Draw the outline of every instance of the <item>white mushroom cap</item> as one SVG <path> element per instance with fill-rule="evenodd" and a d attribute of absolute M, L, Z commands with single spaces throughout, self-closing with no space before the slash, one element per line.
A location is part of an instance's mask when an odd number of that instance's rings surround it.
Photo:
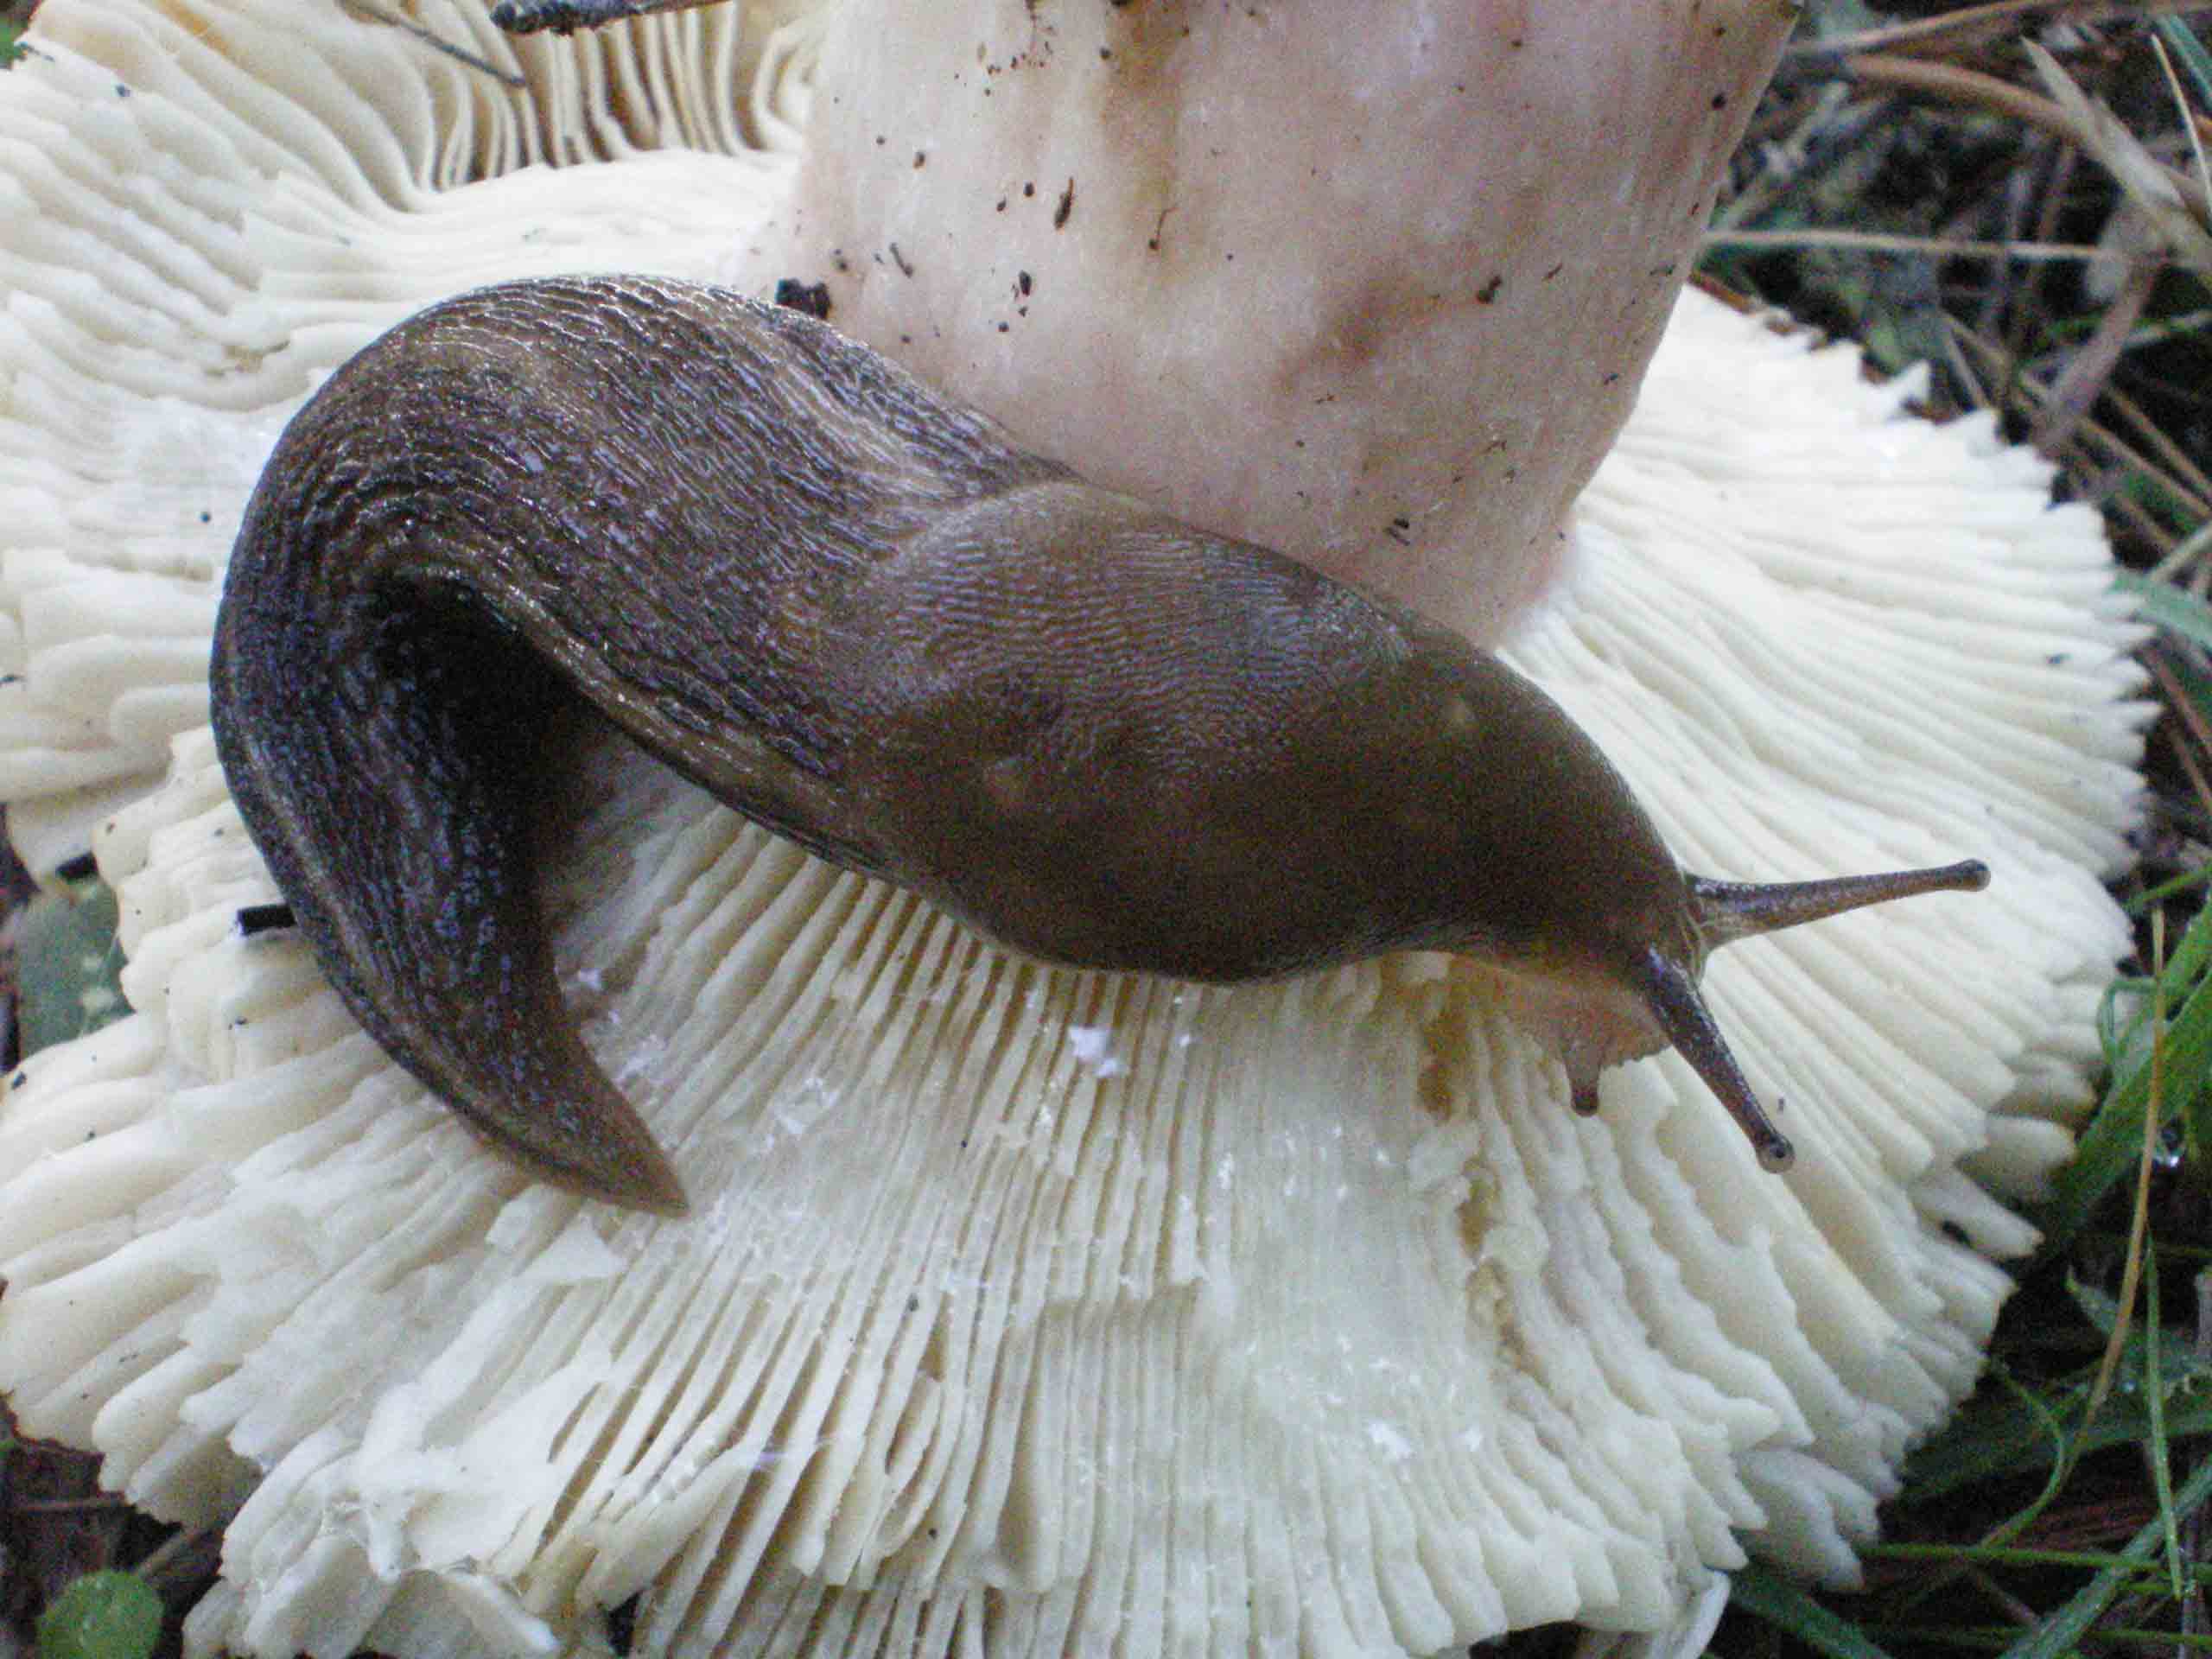
<path fill-rule="evenodd" d="M 2094 1052 L 2091 1008 L 2124 930 L 2094 874 L 2121 857 L 2139 714 L 2092 515 L 2046 506 L 2047 473 L 1974 420 L 1925 426 L 1857 362 L 1687 296 L 1621 442 L 1582 500 L 1586 559 L 1514 652 L 1607 746 L 1687 863 L 1754 879 L 1985 855 L 1996 885 L 1740 947 L 1707 981 L 1719 1016 L 1802 1148 L 1795 1174 L 1767 1178 L 1686 1066 L 1669 1057 L 1610 1075 L 1599 1120 L 1573 1118 L 1555 1066 L 1433 957 L 1230 992 L 1007 963 L 913 900 L 810 861 L 619 748 L 588 756 L 551 904 L 595 1043 L 685 1169 L 696 1213 L 669 1224 L 527 1186 L 353 1029 L 296 939 L 238 938 L 235 907 L 275 896 L 228 804 L 194 699 L 214 577 L 259 458 L 314 381 L 379 328 L 445 291 L 497 276 L 617 264 L 757 283 L 782 272 L 748 263 L 789 159 L 630 150 L 651 126 L 714 147 L 742 128 L 717 75 L 753 48 L 715 13 L 524 52 L 532 90 L 512 94 L 407 37 L 317 9 L 195 0 L 192 28 L 140 0 L 47 0 L 34 59 L 0 81 L 7 183 L 0 609 L 10 619 L 0 759 L 12 820 L 73 851 L 90 829 L 124 902 L 132 1020 L 35 1058 L 0 1105 L 0 1380 L 29 1428 L 102 1450 L 106 1479 L 159 1515 L 227 1529 L 223 1583 L 194 1618 L 194 1647 L 258 1655 L 590 1650 L 601 1609 L 644 1589 L 640 1650 L 1050 1654 L 1095 1650 L 1422 1654 L 1544 1619 L 1659 1630 L 1745 1548 L 1840 1581 L 1906 1447 L 1968 1386 L 2025 1227 L 1986 1191 L 2024 1192 L 2058 1159 Z M 572 166 L 512 171 L 557 132 Z M 440 27 L 505 52 L 457 8 Z"/>

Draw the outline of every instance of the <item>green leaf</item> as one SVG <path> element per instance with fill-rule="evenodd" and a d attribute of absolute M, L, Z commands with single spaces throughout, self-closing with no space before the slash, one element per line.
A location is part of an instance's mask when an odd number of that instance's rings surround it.
<path fill-rule="evenodd" d="M 2136 572 L 2125 570 L 2115 576 L 2114 588 L 2136 598 L 2138 615 L 2143 620 L 2198 645 L 2212 645 L 2212 604 L 2169 582 Z"/>
<path fill-rule="evenodd" d="M 1735 1573 L 1732 1581 L 1731 1602 L 1776 1626 L 1809 1646 L 1836 1659 L 1889 1659 L 1888 1652 L 1867 1637 L 1859 1626 L 1822 1606 L 1804 1591 L 1755 1562 Z"/>
<path fill-rule="evenodd" d="M 41 893 L 25 910 L 19 925 L 17 952 L 22 1052 L 27 1055 L 95 1030 L 130 1012 L 118 985 L 123 957 L 116 940 L 117 906 L 113 893 L 103 884 L 95 883 L 68 893 Z"/>
<path fill-rule="evenodd" d="M 160 1637 L 163 1614 L 161 1599 L 141 1578 L 125 1572 L 109 1570 L 84 1574 L 67 1586 L 38 1619 L 37 1637 L 42 1659 L 149 1659 Z"/>
<path fill-rule="evenodd" d="M 2101 1336 L 2110 1338 L 2118 1322 L 2119 1306 L 2117 1298 L 2100 1287 L 2086 1283 L 2070 1271 L 2066 1275 L 2065 1283 L 2069 1295 L 2094 1330 Z"/>

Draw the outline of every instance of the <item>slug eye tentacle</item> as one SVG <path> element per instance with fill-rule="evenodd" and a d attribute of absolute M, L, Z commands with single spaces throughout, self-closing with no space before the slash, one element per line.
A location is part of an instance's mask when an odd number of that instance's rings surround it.
<path fill-rule="evenodd" d="M 1725 944 L 1891 900 L 1937 892 L 1980 890 L 1989 884 L 1989 869 L 1982 861 L 1969 860 L 1947 866 L 1785 884 L 1731 883 L 1685 874 L 1683 880 L 1696 960 L 1686 964 L 1654 946 L 1637 957 L 1629 977 L 1669 1044 L 1689 1062 L 1751 1141 L 1763 1168 L 1780 1173 L 1792 1166 L 1795 1151 L 1761 1106 L 1697 989 L 1697 973 L 1706 955 Z"/>
<path fill-rule="evenodd" d="M 1773 932 L 1893 899 L 1944 891 L 1980 891 L 1989 884 L 1989 869 L 1981 861 L 1969 860 L 1941 867 L 1782 884 L 1731 883 L 1689 874 L 1683 877 L 1697 939 L 1707 952 L 1742 938 Z"/>
<path fill-rule="evenodd" d="M 1690 1064 L 1751 1141 L 1762 1167 L 1770 1172 L 1785 1172 L 1794 1163 L 1794 1149 L 1762 1107 L 1707 1007 L 1690 970 L 1655 948 L 1637 960 L 1631 978 L 1669 1044 Z"/>

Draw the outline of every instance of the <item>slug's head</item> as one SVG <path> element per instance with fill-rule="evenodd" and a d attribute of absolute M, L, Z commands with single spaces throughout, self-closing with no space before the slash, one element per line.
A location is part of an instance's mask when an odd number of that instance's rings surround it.
<path fill-rule="evenodd" d="M 1594 1112 L 1604 1070 L 1673 1047 L 1689 1062 L 1742 1128 L 1766 1168 L 1787 1168 L 1792 1150 L 1756 1098 L 1700 995 L 1699 982 L 1711 952 L 1731 943 L 1899 898 L 1986 887 L 1989 872 L 1981 862 L 1764 887 L 1686 874 L 1624 777 L 1558 702 L 1496 657 L 1402 612 L 1386 614 L 1404 649 L 1366 652 L 1367 669 L 1332 692 L 1300 730 L 1294 772 L 1258 795 L 1217 816 L 1257 837 L 1249 863 L 1283 888 L 1273 906 L 1249 894 L 1236 909 L 1239 919 L 1288 918 L 1294 941 L 1261 965 L 1274 972 L 1405 948 L 1452 952 L 1491 1000 L 1562 1061 L 1578 1111 Z M 1300 940 L 1351 941 L 1356 950 L 1294 948 Z"/>
<path fill-rule="evenodd" d="M 1709 953 L 1729 943 L 1896 899 L 1936 892 L 1979 890 L 1988 885 L 1988 867 L 1976 860 L 1943 867 L 1781 885 L 1746 885 L 1682 874 L 1681 908 L 1657 938 L 1621 942 L 1608 972 L 1586 988 L 1596 992 L 1600 1012 L 1588 1027 L 1594 1038 L 1564 1037 L 1560 1043 L 1579 1112 L 1597 1110 L 1597 1072 L 1612 1060 L 1670 1046 L 1693 1066 L 1750 1140 L 1764 1168 L 1779 1172 L 1790 1166 L 1794 1151 L 1752 1091 L 1699 992 L 1699 980 Z M 1644 1032 L 1641 1049 L 1628 1047 L 1639 1025 Z"/>
<path fill-rule="evenodd" d="M 1405 721 L 1391 741 L 1424 757 L 1396 818 L 1407 826 L 1384 861 L 1397 882 L 1449 893 L 1440 925 L 1421 942 L 1459 955 L 1501 1005 L 1562 1061 L 1578 1112 L 1594 1113 L 1603 1070 L 1672 1047 L 1688 1060 L 1745 1132 L 1765 1168 L 1787 1169 L 1793 1152 L 1752 1091 L 1699 992 L 1699 982 L 1711 952 L 1732 943 L 1897 899 L 1986 887 L 1988 868 L 1974 860 L 1937 868 L 1769 886 L 1723 881 L 1682 872 L 1623 777 L 1556 703 L 1493 658 L 1440 647 L 1428 656 L 1414 683 L 1393 686 L 1390 717 Z M 1482 720 L 1452 720 L 1450 711 L 1464 701 L 1484 710 Z"/>

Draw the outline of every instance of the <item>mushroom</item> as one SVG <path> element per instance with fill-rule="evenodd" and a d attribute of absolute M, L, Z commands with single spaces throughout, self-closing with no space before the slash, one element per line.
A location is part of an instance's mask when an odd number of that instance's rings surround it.
<path fill-rule="evenodd" d="M 274 888 L 242 833 L 204 728 L 201 674 L 215 579 L 259 461 L 314 382 L 391 321 L 474 282 L 559 269 L 649 269 L 760 285 L 825 209 L 787 212 L 798 130 L 842 93 L 808 78 L 823 24 L 709 11 L 511 49 L 458 7 L 437 27 L 529 79 L 512 91 L 403 32 L 245 0 L 49 0 L 0 101 L 9 156 L 7 490 L 0 780 L 35 868 L 91 843 L 122 897 L 132 1019 L 33 1058 L 0 1105 L 0 1382 L 28 1428 L 101 1450 L 105 1479 L 156 1515 L 226 1530 L 223 1580 L 192 1618 L 195 1651 L 487 1653 L 592 1648 L 601 1611 L 639 1593 L 644 1651 L 1191 1651 L 1430 1652 L 1546 1619 L 1688 1637 L 1744 1550 L 1842 1582 L 1905 1448 L 1968 1387 L 2026 1226 L 2004 1207 L 2060 1160 L 2094 1052 L 2091 1009 L 2124 928 L 2094 876 L 2122 856 L 2140 713 L 2093 516 L 2046 505 L 2047 472 L 1975 420 L 1929 427 L 1839 350 L 1683 295 L 1624 429 L 1576 504 L 1581 547 L 1508 647 L 1619 763 L 1686 863 L 1762 879 L 1986 852 L 1992 893 L 1848 918 L 1719 959 L 1706 988 L 1764 1094 L 1786 1097 L 1799 1168 L 1769 1179 L 1678 1060 L 1611 1074 L 1600 1118 L 1577 1119 L 1544 1052 L 1441 959 L 1417 956 L 1238 990 L 1052 970 L 1005 958 L 917 901 L 810 861 L 610 741 L 574 746 L 547 902 L 598 1052 L 683 1165 L 695 1213 L 678 1223 L 617 1212 L 528 1184 L 431 1103 L 353 1026 L 296 939 L 237 926 Z M 1384 555 L 1351 512 L 1305 550 Z M 1000 369 L 971 334 L 935 370 Z M 1560 499 L 1520 521 L 1541 550 Z"/>

